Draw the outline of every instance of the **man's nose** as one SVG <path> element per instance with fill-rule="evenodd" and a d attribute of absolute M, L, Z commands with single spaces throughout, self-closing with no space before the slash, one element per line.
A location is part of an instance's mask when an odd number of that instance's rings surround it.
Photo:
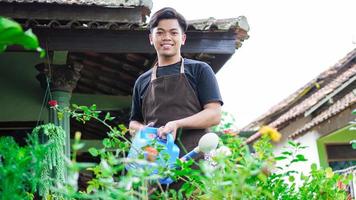
<path fill-rule="evenodd" d="M 164 33 L 163 36 L 163 40 L 170 40 L 171 38 L 169 33 Z"/>

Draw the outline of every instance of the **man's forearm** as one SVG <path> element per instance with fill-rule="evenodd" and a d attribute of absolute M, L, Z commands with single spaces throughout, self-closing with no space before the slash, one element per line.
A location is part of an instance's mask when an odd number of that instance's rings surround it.
<path fill-rule="evenodd" d="M 220 105 L 215 107 L 210 107 L 206 108 L 200 112 L 191 116 L 182 119 L 176 120 L 177 126 L 183 128 L 198 129 L 202 129 L 210 127 L 219 124 L 221 119 L 221 109 Z"/>

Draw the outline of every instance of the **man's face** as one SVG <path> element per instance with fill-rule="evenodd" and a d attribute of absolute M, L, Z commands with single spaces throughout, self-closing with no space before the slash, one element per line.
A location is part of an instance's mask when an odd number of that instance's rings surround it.
<path fill-rule="evenodd" d="M 181 27 L 180 27 L 178 22 L 177 19 L 164 19 L 159 21 L 158 26 L 153 29 L 151 34 L 149 35 L 150 43 L 153 44 L 159 56 L 168 57 L 172 57 L 178 55 L 180 56 L 180 50 L 181 46 L 185 43 L 186 36 L 182 31 Z"/>

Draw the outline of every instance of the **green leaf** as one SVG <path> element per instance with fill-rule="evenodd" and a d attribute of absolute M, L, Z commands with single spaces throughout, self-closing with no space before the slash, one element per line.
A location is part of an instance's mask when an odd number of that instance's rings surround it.
<path fill-rule="evenodd" d="M 75 143 L 74 145 L 73 143 L 73 147 L 72 145 L 73 150 L 77 150 L 81 149 L 86 145 L 83 143 Z"/>
<path fill-rule="evenodd" d="M 7 47 L 6 45 L 2 44 L 0 44 L 0 53 L 5 51 Z"/>
<path fill-rule="evenodd" d="M 276 159 L 274 160 L 283 160 L 287 158 L 288 157 L 283 156 L 279 156 L 274 158 Z"/>
<path fill-rule="evenodd" d="M 352 143 L 352 149 L 356 149 L 356 140 L 353 140 Z"/>
<path fill-rule="evenodd" d="M 105 148 L 109 148 L 112 147 L 110 139 L 106 138 L 102 141 L 102 145 L 103 144 Z"/>
<path fill-rule="evenodd" d="M 45 50 L 40 47 L 38 47 L 37 46 L 36 51 L 40 53 L 40 58 L 44 58 L 46 54 L 45 55 Z"/>
<path fill-rule="evenodd" d="M 12 20 L 0 16 L 0 32 L 1 32 L 7 29 L 12 28 L 19 29 L 17 30 L 22 31 L 22 27 L 16 22 Z"/>
<path fill-rule="evenodd" d="M 311 166 L 312 171 L 316 171 L 317 170 L 317 166 L 314 162 Z"/>
<path fill-rule="evenodd" d="M 95 148 L 91 147 L 93 148 L 89 148 L 88 150 L 91 155 L 95 157 L 99 155 L 99 151 Z"/>
<path fill-rule="evenodd" d="M 288 141 L 288 144 L 294 147 L 298 146 L 296 145 L 298 144 L 292 141 Z"/>
<path fill-rule="evenodd" d="M 294 176 L 289 176 L 288 180 L 291 182 L 294 182 L 295 178 Z"/>
<path fill-rule="evenodd" d="M 355 108 L 352 112 L 353 115 L 356 115 L 356 110 Z"/>
<path fill-rule="evenodd" d="M 104 120 L 106 120 L 110 118 L 110 113 L 108 111 L 105 116 Z"/>
<path fill-rule="evenodd" d="M 94 104 L 90 106 L 90 110 L 95 111 L 97 108 L 96 104 Z"/>
<path fill-rule="evenodd" d="M 64 113 L 62 112 L 57 112 L 58 121 L 59 119 L 61 121 L 63 119 L 64 115 Z"/>
<path fill-rule="evenodd" d="M 23 45 L 25 49 L 30 49 L 35 50 L 39 46 L 39 42 L 37 36 L 34 34 L 33 33 L 31 29 L 29 29 L 20 36 L 18 37 L 17 44 Z"/>
<path fill-rule="evenodd" d="M 296 156 L 297 160 L 300 161 L 307 161 L 307 159 L 303 156 L 305 155 L 299 154 L 297 155 Z"/>
<path fill-rule="evenodd" d="M 284 155 L 286 155 L 291 156 L 292 154 L 292 152 L 285 151 L 281 153 Z"/>
<path fill-rule="evenodd" d="M 127 127 L 123 124 L 119 124 L 118 126 L 119 128 L 122 132 L 124 135 L 127 131 L 128 133 L 128 131 Z"/>
<path fill-rule="evenodd" d="M 5 51 L 8 45 L 22 45 L 25 49 L 34 50 L 38 51 L 40 53 L 40 57 L 43 58 L 45 54 L 45 51 L 41 48 L 39 46 L 39 42 L 37 36 L 33 33 L 31 29 L 28 30 L 24 32 L 20 24 L 19 24 L 15 21 L 2 17 L 0 17 L 0 52 L 1 52 Z"/>

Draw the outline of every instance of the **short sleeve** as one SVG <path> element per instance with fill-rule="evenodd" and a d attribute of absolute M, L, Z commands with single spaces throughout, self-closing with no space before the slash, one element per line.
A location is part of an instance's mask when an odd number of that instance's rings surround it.
<path fill-rule="evenodd" d="M 139 86 L 139 80 L 141 79 L 138 79 L 135 83 L 133 91 L 132 100 L 131 113 L 130 117 L 130 121 L 133 121 L 131 120 L 142 122 L 143 120 L 143 118 L 141 108 L 141 104 Z"/>
<path fill-rule="evenodd" d="M 197 86 L 198 96 L 199 100 L 203 107 L 205 104 L 213 102 L 218 102 L 222 105 L 224 104 L 223 103 L 218 84 L 215 74 L 212 69 L 208 64 L 204 63 L 201 68 L 198 77 Z"/>

